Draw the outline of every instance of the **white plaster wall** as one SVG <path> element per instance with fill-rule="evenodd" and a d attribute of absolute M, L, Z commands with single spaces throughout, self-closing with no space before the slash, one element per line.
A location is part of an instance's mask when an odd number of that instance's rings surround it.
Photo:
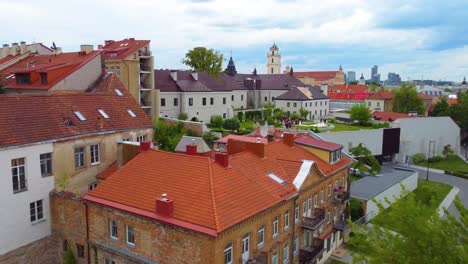
<path fill-rule="evenodd" d="M 182 101 L 183 94 L 179 92 L 161 92 L 160 95 L 160 102 L 159 100 L 161 116 L 163 117 L 167 116 L 173 118 L 177 118 L 179 113 L 180 113 Z M 178 106 L 174 106 L 174 98 L 178 98 Z M 163 98 L 165 99 L 165 106 L 164 106 L 160 103 Z M 188 101 L 186 104 L 188 105 Z"/>
<path fill-rule="evenodd" d="M 366 208 L 367 221 L 371 219 L 379 213 L 379 209 L 376 202 L 381 202 L 385 208 L 389 208 L 391 204 L 389 204 L 384 200 L 387 199 L 392 203 L 396 202 L 395 201 L 395 197 L 398 199 L 402 192 L 402 188 L 400 183 L 404 186 L 407 191 L 414 191 L 418 186 L 418 173 L 416 172 L 399 183 L 392 186 L 383 192 L 374 197 L 376 203 L 372 200 L 367 201 L 367 210 Z"/>
<path fill-rule="evenodd" d="M 318 134 L 321 138 L 327 141 L 334 142 L 343 145 L 343 151 L 349 152 L 349 148 L 357 146 L 359 143 L 363 143 L 366 147 L 370 149 L 373 155 L 381 155 L 382 153 L 383 133 L 383 129 L 365 129 L 361 130 L 352 131 L 334 132 L 326 132 Z"/>
<path fill-rule="evenodd" d="M 384 100 L 376 100 L 366 99 L 365 102 L 365 106 L 369 108 L 372 111 L 384 111 Z"/>
<path fill-rule="evenodd" d="M 40 144 L 25 147 L 6 149 L 0 149 L 0 207 L 2 212 L 2 216 L 0 222 L 0 255 L 45 237 L 51 234 L 50 225 L 49 193 L 54 187 L 54 176 L 42 177 L 40 171 L 40 154 L 53 152 L 52 144 Z M 27 182 L 27 190 L 19 193 L 13 194 L 13 189 L 11 169 L 11 160 L 16 158 L 25 158 L 25 171 Z M 30 203 L 42 199 L 43 205 L 44 221 L 33 224 L 30 221 Z"/>
<path fill-rule="evenodd" d="M 99 77 L 102 73 L 102 55 L 100 54 L 87 63 L 77 70 L 68 76 L 51 88 L 51 91 L 62 90 L 85 90 L 91 86 Z"/>
<path fill-rule="evenodd" d="M 401 162 L 405 162 L 416 153 L 424 153 L 427 157 L 429 149 L 429 140 L 436 140 L 436 145 L 434 154 L 441 156 L 445 145 L 450 144 L 456 153 L 458 153 L 460 149 L 460 129 L 453 121 L 450 117 L 425 117 L 423 118 L 411 118 L 399 119 L 392 123 L 392 127 L 400 127 L 400 150 L 396 157 L 397 161 Z M 431 157 L 433 152 L 431 149 Z"/>
<path fill-rule="evenodd" d="M 285 112 L 289 111 L 291 113 L 295 112 L 299 114 L 301 107 L 303 107 L 310 111 L 308 119 L 313 120 L 318 120 L 322 117 L 330 114 L 330 99 L 325 99 L 321 100 L 297 101 L 279 100 L 275 100 L 275 108 L 282 108 Z M 289 102 L 289 107 L 287 106 Z M 296 103 L 296 106 L 293 105 Z"/>

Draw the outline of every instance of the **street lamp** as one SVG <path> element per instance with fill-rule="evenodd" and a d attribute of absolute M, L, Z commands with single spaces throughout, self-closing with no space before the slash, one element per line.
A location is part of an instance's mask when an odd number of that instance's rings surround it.
<path fill-rule="evenodd" d="M 468 155 L 467 151 L 468 153 L 467 145 L 465 142 L 464 144 L 463 147 L 464 145 L 465 155 L 465 160 L 467 160 L 468 156 Z"/>
<path fill-rule="evenodd" d="M 434 140 L 430 140 L 429 143 L 428 155 L 426 161 L 427 170 L 426 175 L 426 181 L 428 181 L 429 171 L 429 160 L 428 162 L 430 155 L 431 151 L 431 147 L 432 143 L 434 144 L 433 148 L 433 152 L 435 152 L 435 145 L 436 141 Z"/>

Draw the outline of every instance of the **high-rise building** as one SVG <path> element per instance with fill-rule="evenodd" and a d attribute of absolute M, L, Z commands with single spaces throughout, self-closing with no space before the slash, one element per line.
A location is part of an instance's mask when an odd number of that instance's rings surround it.
<path fill-rule="evenodd" d="M 281 72 L 281 56 L 279 50 L 279 48 L 275 45 L 277 44 L 273 44 L 272 48 L 271 46 L 268 55 L 267 56 L 266 73 L 269 74 L 280 74 Z"/>
<path fill-rule="evenodd" d="M 401 84 L 401 79 L 400 75 L 395 73 L 389 72 L 388 75 L 387 84 L 392 84 L 397 85 Z"/>
<path fill-rule="evenodd" d="M 376 65 L 375 64 L 373 68 L 372 66 L 371 73 L 371 82 L 380 82 L 380 74 L 378 74 L 378 66 Z"/>
<path fill-rule="evenodd" d="M 347 75 L 346 81 L 347 83 L 356 81 L 356 72 L 354 71 L 349 71 L 348 70 Z"/>

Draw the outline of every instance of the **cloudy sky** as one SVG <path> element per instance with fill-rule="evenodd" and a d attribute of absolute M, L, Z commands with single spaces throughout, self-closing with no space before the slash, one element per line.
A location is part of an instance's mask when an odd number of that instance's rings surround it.
<path fill-rule="evenodd" d="M 371 66 L 379 64 L 379 73 L 386 79 L 388 71 L 400 73 L 403 79 L 427 79 L 460 81 L 468 72 L 468 0 L 391 0 L 379 1 L 349 0 L 136 0 L 70 0 L 64 1 L 0 0 L 0 23 L 4 26 L 0 35 L 0 43 L 9 43 L 22 41 L 33 42 L 42 42 L 50 46 L 53 41 L 65 51 L 76 51 L 80 44 L 102 44 L 105 39 L 119 39 L 130 37 L 141 39 L 150 39 L 156 68 L 186 68 L 180 62 L 187 50 L 197 46 L 204 46 L 220 51 L 228 58 L 232 52 L 238 72 L 251 72 L 255 66 L 259 72 L 265 72 L 266 53 L 274 41 L 282 52 L 282 67 L 292 65 L 295 71 L 316 70 L 336 70 L 341 63 L 345 71 L 352 70 L 369 78 Z"/>

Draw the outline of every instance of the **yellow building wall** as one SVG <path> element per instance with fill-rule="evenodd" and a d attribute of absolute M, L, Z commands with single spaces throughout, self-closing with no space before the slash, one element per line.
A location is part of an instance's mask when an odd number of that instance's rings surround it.
<path fill-rule="evenodd" d="M 312 153 L 316 155 L 323 160 L 329 163 L 330 161 L 330 151 L 328 151 L 316 148 L 305 146 L 303 146 L 305 149 Z"/>
<path fill-rule="evenodd" d="M 139 60 L 106 60 L 105 65 L 109 71 L 113 71 L 118 76 L 121 81 L 138 103 L 139 103 Z"/>

